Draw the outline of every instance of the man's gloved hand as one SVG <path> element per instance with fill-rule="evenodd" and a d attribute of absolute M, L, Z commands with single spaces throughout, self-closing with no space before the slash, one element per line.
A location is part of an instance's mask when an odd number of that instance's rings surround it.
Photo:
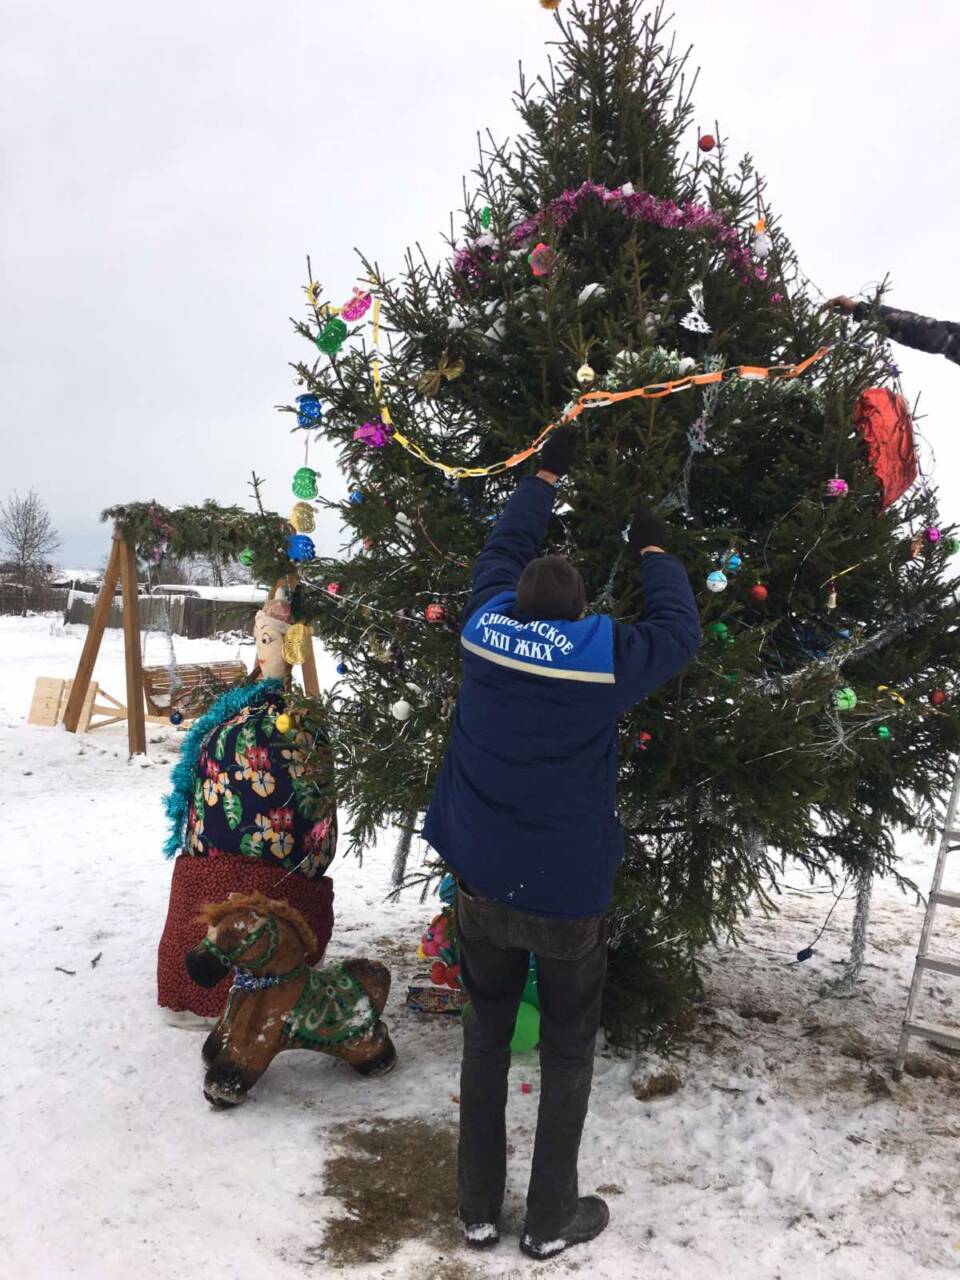
<path fill-rule="evenodd" d="M 666 540 L 666 529 L 662 523 L 648 507 L 638 507 L 635 512 L 632 519 L 628 535 L 628 546 L 634 554 L 639 555 L 643 549 L 650 546 L 663 547 Z"/>
<path fill-rule="evenodd" d="M 560 477 L 566 474 L 573 462 L 576 445 L 576 430 L 571 424 L 565 424 L 558 427 L 547 440 L 539 452 L 539 469 L 550 472 Z"/>

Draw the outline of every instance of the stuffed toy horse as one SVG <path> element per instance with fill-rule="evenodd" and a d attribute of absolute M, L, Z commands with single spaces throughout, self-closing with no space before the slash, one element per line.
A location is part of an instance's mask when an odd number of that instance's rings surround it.
<path fill-rule="evenodd" d="M 362 1076 L 386 1075 L 396 1064 L 397 1054 L 381 1016 L 392 980 L 388 969 L 378 962 L 357 958 L 311 970 L 304 958 L 316 949 L 315 935 L 302 914 L 287 903 L 256 894 L 232 894 L 224 901 L 203 907 L 200 919 L 208 928 L 202 943 L 186 955 L 186 966 L 193 980 L 206 988 L 219 981 L 226 969 L 235 973 L 224 1012 L 202 1048 L 206 1070 L 203 1093 L 215 1108 L 239 1105 L 279 1051 L 307 1048 L 342 1059 Z"/>

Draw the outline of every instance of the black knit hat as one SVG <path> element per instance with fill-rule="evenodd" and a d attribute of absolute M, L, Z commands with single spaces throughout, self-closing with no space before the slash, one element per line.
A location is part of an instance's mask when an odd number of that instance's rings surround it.
<path fill-rule="evenodd" d="M 520 620 L 575 620 L 581 617 L 585 609 L 585 587 L 581 574 L 565 556 L 553 554 L 536 559 L 529 563 L 522 573 L 517 586 L 516 613 Z"/>

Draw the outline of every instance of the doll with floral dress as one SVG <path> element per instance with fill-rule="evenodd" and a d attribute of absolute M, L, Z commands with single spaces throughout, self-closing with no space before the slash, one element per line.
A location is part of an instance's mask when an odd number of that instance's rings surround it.
<path fill-rule="evenodd" d="M 293 621 L 288 601 L 277 599 L 267 602 L 254 618 L 257 663 L 247 682 L 226 691 L 185 735 L 166 805 L 172 828 L 164 853 L 175 860 L 167 916 L 158 951 L 158 1003 L 168 1010 L 212 1017 L 221 1013 L 229 987 L 228 975 L 213 987 L 201 987 L 188 976 L 183 957 L 202 939 L 206 927 L 196 919 L 202 904 L 219 902 L 233 892 L 262 893 L 268 898 L 284 899 L 303 914 L 317 938 L 317 947 L 307 958 L 312 965 L 322 957 L 333 927 L 333 885 L 326 872 L 336 850 L 337 818 L 330 745 L 323 722 L 316 712 L 290 700 L 292 665 L 302 660 L 303 646 L 311 643 L 309 629 Z"/>

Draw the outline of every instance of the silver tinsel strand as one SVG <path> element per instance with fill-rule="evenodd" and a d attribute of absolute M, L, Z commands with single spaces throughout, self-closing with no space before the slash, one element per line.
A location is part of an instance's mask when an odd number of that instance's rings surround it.
<path fill-rule="evenodd" d="M 873 877 L 869 871 L 865 870 L 858 875 L 855 913 L 853 922 L 851 952 L 846 968 L 839 978 L 824 984 L 820 990 L 821 995 L 832 997 L 849 997 L 854 994 L 860 977 L 864 959 L 866 944 L 866 935 L 871 901 Z"/>

